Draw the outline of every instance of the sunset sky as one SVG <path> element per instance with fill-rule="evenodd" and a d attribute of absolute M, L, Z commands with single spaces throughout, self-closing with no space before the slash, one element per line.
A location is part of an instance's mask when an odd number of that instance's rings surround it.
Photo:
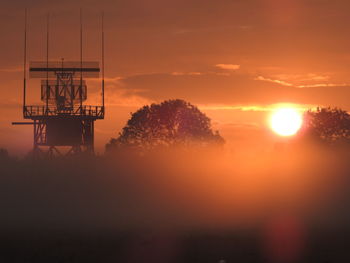
<path fill-rule="evenodd" d="M 267 128 L 267 117 L 276 104 L 291 103 L 302 110 L 316 106 L 337 106 L 350 111 L 350 34 L 349 19 L 350 1 L 346 0 L 170 0 L 125 0 L 47 1 L 3 0 L 0 12 L 0 30 L 1 34 L 0 65 L 1 88 L 0 146 L 9 149 L 11 153 L 23 153 L 30 150 L 32 143 L 32 126 L 12 126 L 11 121 L 22 121 L 22 72 L 24 7 L 29 9 L 29 21 L 28 60 L 45 60 L 46 14 L 50 11 L 51 19 L 50 60 L 79 60 L 79 8 L 83 9 L 84 35 L 84 58 L 89 61 L 100 60 L 100 14 L 103 9 L 105 13 L 106 57 L 106 120 L 96 122 L 96 148 L 102 153 L 104 145 L 111 137 L 116 136 L 133 112 L 143 105 L 168 99 L 181 98 L 195 104 L 211 118 L 215 129 L 219 130 L 231 148 L 240 147 L 264 151 L 280 139 Z M 29 80 L 28 104 L 39 104 L 39 88 L 37 80 Z M 89 103 L 100 103 L 98 95 L 99 81 L 89 80 Z"/>

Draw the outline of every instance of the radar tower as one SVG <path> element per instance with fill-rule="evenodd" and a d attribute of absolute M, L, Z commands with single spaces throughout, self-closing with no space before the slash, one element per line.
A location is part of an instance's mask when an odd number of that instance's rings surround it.
<path fill-rule="evenodd" d="M 99 78 L 100 72 L 99 62 L 87 61 L 83 61 L 83 31 L 82 12 L 80 9 L 80 61 L 49 61 L 49 28 L 50 17 L 48 13 L 47 18 L 46 47 L 46 61 L 31 61 L 29 64 L 29 78 L 41 78 L 41 101 L 44 103 L 40 105 L 26 105 L 27 87 L 27 10 L 25 10 L 24 41 L 24 59 L 23 70 L 24 74 L 23 91 L 23 115 L 24 119 L 29 119 L 33 122 L 13 122 L 14 125 L 27 124 L 33 125 L 34 129 L 33 144 L 33 155 L 37 157 L 40 156 L 47 156 L 52 157 L 56 155 L 63 155 L 61 148 L 70 148 L 64 155 L 81 154 L 79 153 L 94 154 L 94 124 L 96 120 L 104 119 L 105 110 L 104 99 L 104 15 L 101 16 L 102 32 L 101 36 L 102 44 L 102 80 L 101 85 L 102 93 L 102 105 L 88 105 L 84 104 L 87 98 L 87 86 L 86 79 L 91 78 Z"/>

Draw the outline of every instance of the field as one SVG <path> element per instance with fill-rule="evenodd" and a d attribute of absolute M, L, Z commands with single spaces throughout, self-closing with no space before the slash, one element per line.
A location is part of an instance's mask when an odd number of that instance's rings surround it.
<path fill-rule="evenodd" d="M 126 154 L 84 158 L 39 161 L 8 159 L 1 160 L 0 206 L 1 248 L 0 258 L 2 262 L 348 262 L 350 258 L 347 247 L 350 231 L 348 204 L 350 179 L 346 150 L 332 149 L 291 147 L 255 156 L 247 157 L 221 152 L 178 151 L 157 153 L 141 156 Z"/>

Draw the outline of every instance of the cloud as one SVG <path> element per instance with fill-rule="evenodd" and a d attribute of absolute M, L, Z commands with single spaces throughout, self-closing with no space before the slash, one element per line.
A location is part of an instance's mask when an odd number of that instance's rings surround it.
<path fill-rule="evenodd" d="M 280 99 L 273 99 L 276 94 L 282 101 L 286 101 L 287 99 L 294 100 L 293 89 L 281 89 L 278 82 L 264 83 L 255 79 L 254 76 L 246 74 L 237 74 L 233 76 L 229 74 L 222 74 L 215 72 L 172 72 L 170 73 L 159 73 L 134 75 L 123 77 L 110 77 L 106 82 L 106 103 L 110 105 L 123 106 L 139 106 L 168 99 L 181 98 L 204 107 L 209 110 L 232 110 L 255 111 L 266 111 L 266 109 L 256 105 L 270 104 L 280 102 Z M 98 102 L 100 99 L 99 88 L 96 88 L 94 94 L 90 98 L 95 98 Z M 273 92 L 275 95 L 268 95 Z M 262 77 L 257 79 L 262 80 Z"/>
<path fill-rule="evenodd" d="M 186 75 L 191 76 L 199 76 L 205 74 L 201 72 L 172 72 L 171 75 L 176 76 L 182 76 Z"/>
<path fill-rule="evenodd" d="M 215 67 L 226 70 L 236 70 L 240 69 L 240 65 L 230 64 L 216 64 Z"/>
<path fill-rule="evenodd" d="M 350 86 L 349 84 L 345 83 L 317 83 L 301 84 L 293 84 L 289 82 L 283 80 L 267 78 L 262 76 L 259 76 L 255 78 L 257 80 L 270 82 L 279 84 L 285 86 L 299 88 L 307 88 L 328 87 L 346 87 Z M 284 76 L 286 75 L 280 75 L 280 77 L 284 78 L 297 80 L 300 81 L 314 81 L 329 80 L 329 76 L 320 76 L 313 74 L 307 74 L 307 76 L 301 77 L 301 75 L 288 75 L 289 77 Z"/>
<path fill-rule="evenodd" d="M 105 103 L 107 107 L 111 106 L 118 107 L 134 107 L 138 108 L 151 103 L 155 101 L 154 100 L 138 95 L 144 91 L 140 89 L 125 88 L 122 83 L 118 82 L 112 82 L 106 83 L 105 90 Z M 96 89 L 91 92 L 90 93 L 88 101 L 89 104 L 98 105 L 101 103 L 101 94 L 99 89 Z"/>
<path fill-rule="evenodd" d="M 322 84 L 294 85 L 286 81 L 258 76 L 247 73 L 241 73 L 225 75 L 221 75 L 214 72 L 172 72 L 168 73 L 159 73 L 132 75 L 123 77 L 110 78 L 106 85 L 106 102 L 110 105 L 139 107 L 149 103 L 158 102 L 169 99 L 183 99 L 201 107 L 205 107 L 209 110 L 221 110 L 258 111 L 269 111 L 272 105 L 283 103 L 293 103 L 296 105 L 305 105 L 309 108 L 315 105 L 324 106 L 337 106 L 346 109 L 350 109 L 350 104 L 347 97 L 349 86 L 345 84 Z M 99 99 L 98 89 L 96 89 L 96 99 Z"/>
<path fill-rule="evenodd" d="M 149 104 L 153 103 L 153 101 L 143 97 L 135 95 L 125 96 L 125 93 L 122 91 L 117 91 L 119 92 L 114 92 L 113 95 L 109 96 L 107 100 L 106 101 L 106 106 L 128 107 L 132 107 L 139 108 L 145 105 L 149 105 Z"/>
<path fill-rule="evenodd" d="M 340 84 L 330 83 L 318 83 L 320 84 L 316 84 L 300 85 L 296 86 L 299 88 L 306 88 L 323 87 L 349 87 L 350 85 L 345 83 Z"/>
<path fill-rule="evenodd" d="M 286 107 L 291 107 L 301 111 L 304 111 L 313 108 L 317 107 L 317 105 L 309 104 L 284 103 L 275 103 L 277 104 L 261 105 L 218 105 L 212 104 L 202 105 L 198 105 L 198 107 L 204 110 L 228 110 L 245 111 L 264 112 L 268 112 L 273 111 L 277 108 Z"/>
<path fill-rule="evenodd" d="M 294 81 L 298 82 L 313 81 L 328 81 L 330 78 L 330 76 L 326 75 L 322 75 L 313 73 L 309 73 L 307 74 L 278 74 L 274 75 L 275 78 L 280 79 L 286 81 Z"/>
<path fill-rule="evenodd" d="M 145 98 L 151 101 L 159 102 L 163 100 L 179 98 L 184 99 L 196 105 L 202 104 L 223 105 L 265 105 L 282 102 L 292 102 L 305 103 L 300 94 L 299 89 L 292 87 L 286 87 L 276 83 L 255 80 L 253 75 L 245 74 L 223 75 L 213 74 L 206 74 L 196 75 L 180 74 L 161 73 L 157 74 L 151 74 L 135 75 L 123 78 L 120 86 L 115 87 L 122 88 L 126 91 L 125 96 L 136 96 Z"/>
<path fill-rule="evenodd" d="M 294 85 L 292 84 L 281 80 L 266 78 L 262 76 L 259 76 L 255 78 L 257 80 L 270 82 L 280 84 L 284 86 L 292 87 Z"/>
<path fill-rule="evenodd" d="M 104 79 L 106 84 L 109 83 L 120 83 L 120 80 L 124 79 L 123 78 L 119 76 L 115 77 L 105 77 L 105 79 Z M 91 81 L 100 83 L 101 82 L 101 78 L 92 78 L 88 80 Z"/>

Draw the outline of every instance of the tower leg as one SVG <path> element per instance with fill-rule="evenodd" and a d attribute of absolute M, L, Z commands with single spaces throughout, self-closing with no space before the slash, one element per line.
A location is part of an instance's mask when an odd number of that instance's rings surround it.
<path fill-rule="evenodd" d="M 49 159 L 53 159 L 56 156 L 62 156 L 61 152 L 54 146 L 50 146 L 48 151 L 47 152 L 47 156 Z"/>
<path fill-rule="evenodd" d="M 83 133 L 83 144 L 85 147 L 85 152 L 92 155 L 94 154 L 94 121 L 92 120 L 84 120 L 82 121 Z"/>
<path fill-rule="evenodd" d="M 44 120 L 34 120 L 34 129 L 33 148 L 32 155 L 34 159 L 40 159 L 47 158 L 52 159 L 59 156 L 68 156 L 84 154 L 85 155 L 94 155 L 94 119 L 84 119 L 82 120 L 77 120 L 78 122 L 73 125 L 72 133 L 68 133 L 66 134 L 64 129 L 62 133 L 52 133 L 51 122 Z M 75 124 L 82 125 L 79 131 L 80 136 L 73 137 L 76 144 L 72 145 L 61 143 L 60 141 L 56 142 L 56 138 L 60 136 L 64 136 L 62 138 L 66 138 L 65 136 L 69 136 L 76 131 L 74 127 L 76 127 Z M 61 146 L 64 147 L 70 146 L 71 147 L 67 153 L 65 153 L 59 150 Z M 54 145 L 56 143 L 59 145 Z M 52 127 L 56 128 L 55 126 Z"/>
<path fill-rule="evenodd" d="M 72 146 L 70 150 L 66 153 L 66 156 L 77 155 L 82 153 L 82 150 L 80 145 L 75 145 L 73 146 Z"/>
<path fill-rule="evenodd" d="M 34 129 L 33 134 L 34 138 L 33 139 L 33 149 L 31 154 L 33 159 L 36 160 L 40 159 L 42 154 L 41 150 L 38 145 L 38 139 L 37 141 L 38 135 L 38 126 L 39 124 L 37 120 L 34 120 L 34 124 L 33 127 Z"/>

